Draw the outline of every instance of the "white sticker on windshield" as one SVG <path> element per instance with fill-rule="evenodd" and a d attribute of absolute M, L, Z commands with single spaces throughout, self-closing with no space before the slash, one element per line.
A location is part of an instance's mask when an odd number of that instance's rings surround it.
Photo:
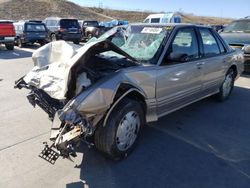
<path fill-rule="evenodd" d="M 147 27 L 146 27 L 145 26 L 141 32 L 142 33 L 158 34 L 162 31 L 162 28 Z"/>

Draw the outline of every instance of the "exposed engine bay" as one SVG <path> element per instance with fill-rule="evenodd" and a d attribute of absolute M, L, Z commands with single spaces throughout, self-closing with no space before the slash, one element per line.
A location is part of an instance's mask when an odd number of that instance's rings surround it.
<path fill-rule="evenodd" d="M 40 106 L 48 115 L 50 120 L 53 122 L 51 132 L 50 140 L 53 143 L 49 146 L 45 141 L 45 147 L 39 156 L 53 164 L 60 155 L 66 158 L 75 157 L 76 153 L 74 149 L 82 139 L 87 143 L 87 139 L 93 135 L 95 127 L 91 121 L 78 112 L 70 110 L 65 110 L 72 99 L 96 83 L 103 78 L 108 76 L 124 68 L 137 65 L 134 61 L 127 58 L 125 53 L 121 52 L 118 55 L 119 48 L 106 41 L 95 43 L 88 47 L 88 51 L 84 51 L 81 56 L 74 60 L 75 56 L 79 55 L 81 49 L 75 49 L 65 42 L 61 41 L 51 43 L 37 50 L 33 55 L 33 59 L 35 66 L 31 72 L 17 81 L 16 80 L 15 88 L 26 88 L 31 90 L 27 97 L 32 106 Z M 57 53 L 58 51 L 68 49 L 68 56 L 62 53 Z M 57 57 L 53 57 L 56 53 Z"/>

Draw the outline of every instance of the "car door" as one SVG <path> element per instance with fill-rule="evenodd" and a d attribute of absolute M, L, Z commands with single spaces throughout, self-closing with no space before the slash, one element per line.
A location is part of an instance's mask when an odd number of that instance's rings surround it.
<path fill-rule="evenodd" d="M 213 31 L 208 28 L 199 28 L 200 38 L 201 38 L 202 52 L 203 60 L 201 64 L 202 76 L 203 74 L 202 79 L 203 84 L 202 89 L 204 94 L 207 94 L 212 93 L 217 91 L 221 84 L 224 79 L 225 73 L 225 63 L 228 61 L 225 53 L 226 51 L 221 43 L 216 37 L 217 36 L 213 34 Z"/>
<path fill-rule="evenodd" d="M 197 37 L 197 33 L 193 27 L 188 27 L 186 28 L 181 28 L 177 30 L 170 44 L 161 64 L 157 69 L 156 93 L 157 107 L 157 113 L 159 117 L 160 117 L 194 101 L 201 97 L 201 88 L 202 84 L 201 80 L 200 59 L 199 47 Z"/>

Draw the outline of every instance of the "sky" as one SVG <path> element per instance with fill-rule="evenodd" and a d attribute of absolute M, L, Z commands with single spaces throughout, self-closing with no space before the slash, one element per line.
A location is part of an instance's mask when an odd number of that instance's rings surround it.
<path fill-rule="evenodd" d="M 250 0 L 147 0 L 149 1 L 143 0 L 69 0 L 83 6 L 92 6 L 106 8 L 106 7 L 114 9 L 137 10 L 144 10 L 169 12 L 178 11 L 180 10 L 186 13 L 192 13 L 196 15 L 205 16 L 210 16 L 230 18 L 242 18 L 250 15 Z"/>

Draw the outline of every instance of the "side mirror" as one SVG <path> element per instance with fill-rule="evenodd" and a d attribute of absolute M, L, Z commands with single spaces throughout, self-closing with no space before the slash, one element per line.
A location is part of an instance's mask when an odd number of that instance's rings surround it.
<path fill-rule="evenodd" d="M 243 50 L 245 54 L 250 54 L 250 45 L 246 46 L 244 46 Z"/>
<path fill-rule="evenodd" d="M 217 33 L 222 33 L 223 31 L 223 29 L 221 29 L 217 31 L 219 32 Z"/>

